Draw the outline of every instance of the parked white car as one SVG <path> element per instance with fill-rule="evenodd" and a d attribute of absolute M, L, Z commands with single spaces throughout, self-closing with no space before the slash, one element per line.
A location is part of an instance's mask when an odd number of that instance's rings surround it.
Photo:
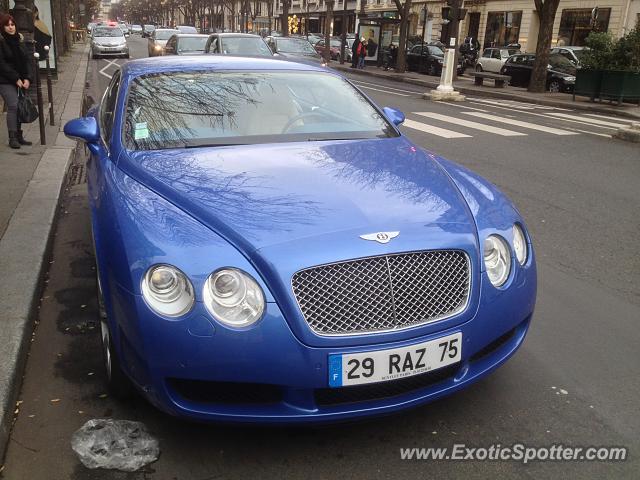
<path fill-rule="evenodd" d="M 476 64 L 476 71 L 480 72 L 484 71 L 488 72 L 499 73 L 506 60 L 512 55 L 519 53 L 521 52 L 517 49 L 504 47 L 496 48 L 485 48 L 482 55 L 478 60 Z"/>

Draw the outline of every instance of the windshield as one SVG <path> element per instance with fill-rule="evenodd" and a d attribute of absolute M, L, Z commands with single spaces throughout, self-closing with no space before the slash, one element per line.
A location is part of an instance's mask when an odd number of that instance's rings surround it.
<path fill-rule="evenodd" d="M 154 35 L 156 40 L 168 40 L 172 35 L 180 33 L 178 30 L 155 30 Z"/>
<path fill-rule="evenodd" d="M 571 51 L 573 52 L 573 53 L 577 58 L 578 60 L 582 60 L 584 56 L 586 50 L 584 49 L 575 49 Z"/>
<path fill-rule="evenodd" d="M 306 39 L 290 38 L 284 38 L 280 37 L 276 39 L 277 47 L 278 52 L 287 53 L 295 53 L 307 55 L 317 55 L 316 51 Z"/>
<path fill-rule="evenodd" d="M 93 32 L 93 37 L 122 37 L 124 32 L 119 28 L 112 28 L 94 27 Z"/>
<path fill-rule="evenodd" d="M 254 71 L 250 72 L 172 72 L 138 77 L 131 83 L 126 110 L 124 141 L 128 149 L 137 150 L 194 147 L 206 145 L 220 146 L 234 144 L 277 143 L 299 141 L 372 138 L 398 136 L 394 129 L 373 106 L 373 105 L 344 79 L 331 74 L 319 72 L 273 71 Z"/>
<path fill-rule="evenodd" d="M 221 52 L 225 54 L 237 55 L 272 56 L 272 52 L 261 38 L 251 37 L 221 37 L 221 43 L 222 47 Z"/>
<path fill-rule="evenodd" d="M 444 56 L 444 53 L 442 49 L 436 46 L 428 46 L 428 49 L 429 53 L 435 56 Z"/>
<path fill-rule="evenodd" d="M 155 26 L 153 25 L 144 25 L 144 30 L 148 31 L 152 31 L 155 30 Z"/>
<path fill-rule="evenodd" d="M 549 57 L 549 65 L 554 69 L 566 73 L 575 74 L 576 68 L 574 64 L 561 54 L 551 54 Z"/>
<path fill-rule="evenodd" d="M 200 51 L 204 52 L 206 43 L 209 37 L 204 37 L 183 37 L 178 40 L 178 50 L 182 52 L 191 51 Z"/>

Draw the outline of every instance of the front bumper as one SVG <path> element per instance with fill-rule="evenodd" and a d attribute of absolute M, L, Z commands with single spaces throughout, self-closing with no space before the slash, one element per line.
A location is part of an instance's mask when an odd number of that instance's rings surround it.
<path fill-rule="evenodd" d="M 129 49 L 128 45 L 122 46 L 105 46 L 93 45 L 91 50 L 93 55 L 106 56 L 116 56 L 129 55 Z"/>
<path fill-rule="evenodd" d="M 275 303 L 268 303 L 264 319 L 246 330 L 229 329 L 214 321 L 200 303 L 182 321 L 164 319 L 151 314 L 142 298 L 131 294 L 118 287 L 112 290 L 111 305 L 119 326 L 115 338 L 120 357 L 128 373 L 148 400 L 160 409 L 170 414 L 205 421 L 259 423 L 313 423 L 336 422 L 391 413 L 426 403 L 459 390 L 482 378 L 507 360 L 521 345 L 528 330 L 534 307 L 536 292 L 535 265 L 532 260 L 529 268 L 504 291 L 491 295 L 483 295 L 490 286 L 483 285 L 480 304 L 464 324 L 398 341 L 393 333 L 379 334 L 379 343 L 345 347 L 312 347 L 303 343 L 295 336 Z M 362 386 L 328 388 L 328 355 L 398 348 L 439 338 L 457 332 L 463 333 L 462 360 L 455 365 L 412 377 Z"/>

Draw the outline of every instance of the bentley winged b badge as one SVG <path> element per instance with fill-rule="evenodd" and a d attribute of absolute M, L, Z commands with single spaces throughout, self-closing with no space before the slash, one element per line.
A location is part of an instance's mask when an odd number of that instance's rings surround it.
<path fill-rule="evenodd" d="M 388 243 L 392 239 L 398 236 L 400 232 L 396 231 L 394 232 L 379 232 L 368 234 L 360 235 L 360 238 L 367 240 L 376 241 L 382 244 Z"/>

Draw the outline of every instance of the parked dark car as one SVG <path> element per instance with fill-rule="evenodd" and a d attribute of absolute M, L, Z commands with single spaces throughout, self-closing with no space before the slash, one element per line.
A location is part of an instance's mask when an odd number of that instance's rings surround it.
<path fill-rule="evenodd" d="M 229 55 L 252 56 L 263 56 L 270 57 L 274 55 L 261 36 L 252 34 L 236 33 L 216 33 L 211 35 L 205 46 L 205 53 L 225 54 Z"/>
<path fill-rule="evenodd" d="M 210 35 L 200 34 L 174 34 L 169 39 L 164 48 L 164 55 L 183 55 L 204 54 L 206 45 Z"/>
<path fill-rule="evenodd" d="M 546 89 L 552 92 L 570 92 L 574 90 L 575 80 L 576 66 L 563 56 L 559 54 L 550 54 L 548 63 Z M 510 84 L 516 86 L 527 87 L 530 81 L 534 62 L 536 57 L 536 54 L 518 54 L 509 57 L 501 69 L 500 73 L 511 77 Z"/>
<path fill-rule="evenodd" d="M 271 36 L 267 38 L 267 43 L 274 53 L 283 59 L 299 62 L 314 64 L 320 64 L 326 67 L 324 60 L 305 37 L 279 37 Z"/>
<path fill-rule="evenodd" d="M 412 46 L 407 55 L 407 67 L 409 71 L 416 71 L 419 73 L 424 73 L 436 76 L 441 74 L 444 61 L 444 51 L 438 46 L 430 44 L 419 44 Z M 458 66 L 457 71 L 458 75 L 462 75 L 464 71 L 463 57 L 458 58 Z"/>

